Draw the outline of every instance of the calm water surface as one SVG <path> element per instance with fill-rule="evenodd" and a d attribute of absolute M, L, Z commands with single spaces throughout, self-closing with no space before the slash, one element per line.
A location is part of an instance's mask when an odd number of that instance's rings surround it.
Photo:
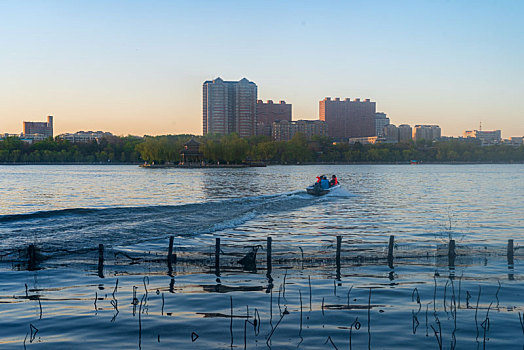
<path fill-rule="evenodd" d="M 524 237 L 524 165 L 346 165 L 342 166 L 278 166 L 243 169 L 143 169 L 133 166 L 0 166 L 0 343 L 3 348 L 165 348 L 329 348 L 417 349 L 421 347 L 455 349 L 524 349 L 522 260 Z M 336 174 L 344 188 L 319 199 L 305 194 L 304 189 L 319 174 Z M 243 268 L 236 261 L 258 245 L 257 269 Z M 174 236 L 178 262 L 168 269 L 165 258 L 169 236 Z M 395 236 L 395 264 L 391 269 L 384 259 L 390 234 Z M 266 237 L 272 237 L 274 261 L 271 275 L 266 269 Z M 28 269 L 26 252 L 28 244 L 37 246 L 40 262 Z M 221 271 L 214 270 L 215 237 L 222 238 Z M 453 264 L 448 260 L 447 241 L 456 240 L 458 257 Z M 101 271 L 98 267 L 97 246 L 104 243 L 106 260 Z M 339 267 L 335 260 L 336 236 L 342 236 L 342 257 Z M 513 264 L 506 256 L 507 241 L 514 240 L 515 252 Z"/>

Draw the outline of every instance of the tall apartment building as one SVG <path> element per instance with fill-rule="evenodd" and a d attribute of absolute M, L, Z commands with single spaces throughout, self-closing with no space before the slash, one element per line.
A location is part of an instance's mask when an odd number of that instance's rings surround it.
<path fill-rule="evenodd" d="M 38 137 L 44 139 L 49 137 L 53 137 L 53 116 L 47 116 L 47 122 L 23 122 L 23 136 L 26 137 L 33 137 L 31 136 Z"/>
<path fill-rule="evenodd" d="M 412 128 L 410 125 L 406 124 L 402 124 L 398 126 L 398 141 L 400 142 L 404 142 L 409 141 L 413 139 L 412 132 Z"/>
<path fill-rule="evenodd" d="M 398 143 L 399 141 L 399 131 L 397 127 L 393 124 L 387 124 L 383 129 L 383 136 L 385 140 L 386 143 Z"/>
<path fill-rule="evenodd" d="M 265 104 L 262 100 L 257 100 L 256 109 L 257 132 L 256 133 L 257 135 L 272 136 L 272 126 L 273 122 L 286 120 L 287 121 L 291 121 L 292 117 L 292 105 L 288 104 L 284 101 L 280 101 L 279 103 L 275 103 L 274 104 L 272 100 L 268 100 Z"/>
<path fill-rule="evenodd" d="M 338 98 L 332 99 L 328 97 L 319 102 L 319 119 L 328 123 L 329 136 L 338 139 L 344 139 L 356 137 L 368 137 L 375 136 L 376 130 L 375 125 L 376 103 L 366 99 L 362 101 L 357 98 L 352 101 L 348 98 L 341 100 Z"/>
<path fill-rule="evenodd" d="M 427 141 L 438 139 L 441 137 L 441 130 L 439 126 L 437 125 L 415 125 L 415 126 L 412 131 L 412 136 L 413 140 L 419 140 L 423 139 Z"/>
<path fill-rule="evenodd" d="M 210 81 L 205 81 L 203 85 L 203 135 L 214 133 L 221 134 L 237 133 L 242 137 L 247 137 L 255 135 L 256 129 L 256 115 L 257 85 L 244 78 L 239 81 L 225 81 L 220 78 Z"/>
<path fill-rule="evenodd" d="M 387 117 L 386 113 L 381 112 L 377 112 L 376 114 L 375 112 L 375 125 L 376 131 L 375 135 L 381 137 L 385 136 L 384 135 L 384 127 L 390 123 L 390 119 Z"/>
<path fill-rule="evenodd" d="M 327 124 L 323 121 L 317 120 L 301 120 L 295 121 L 283 120 L 273 122 L 272 129 L 272 136 L 273 140 L 278 141 L 288 141 L 292 139 L 295 134 L 300 133 L 304 134 L 308 140 L 315 136 L 328 136 L 328 128 Z"/>
<path fill-rule="evenodd" d="M 501 143 L 502 139 L 501 134 L 501 130 L 488 131 L 480 130 L 468 130 L 464 132 L 464 137 L 467 138 L 475 138 L 479 140 L 480 140 L 483 145 L 488 145 Z"/>

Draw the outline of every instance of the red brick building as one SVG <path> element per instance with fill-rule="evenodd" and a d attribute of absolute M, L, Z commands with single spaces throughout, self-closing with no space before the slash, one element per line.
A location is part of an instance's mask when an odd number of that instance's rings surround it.
<path fill-rule="evenodd" d="M 341 100 L 338 98 L 332 99 L 328 97 L 319 102 L 319 119 L 327 123 L 329 136 L 338 139 L 342 139 L 360 137 L 368 137 L 375 136 L 376 131 L 375 126 L 376 103 L 366 99 L 362 101 L 357 98 L 352 101 L 348 98 Z"/>
<path fill-rule="evenodd" d="M 29 122 L 23 121 L 23 134 L 26 138 L 32 135 L 41 135 L 42 138 L 53 137 L 53 116 L 47 116 L 47 122 Z"/>
<path fill-rule="evenodd" d="M 257 131 L 257 135 L 272 136 L 272 131 L 271 127 L 275 121 L 291 121 L 292 117 L 292 105 L 288 104 L 284 101 L 280 101 L 279 103 L 275 103 L 271 100 L 269 100 L 265 103 L 261 100 L 257 100 L 256 109 Z"/>

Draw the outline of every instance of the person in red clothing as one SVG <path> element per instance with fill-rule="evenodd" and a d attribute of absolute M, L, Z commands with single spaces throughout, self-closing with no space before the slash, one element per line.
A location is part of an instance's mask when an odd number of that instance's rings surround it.
<path fill-rule="evenodd" d="M 332 175 L 332 179 L 330 181 L 330 187 L 337 185 L 338 185 L 338 180 L 336 176 L 337 175 Z"/>

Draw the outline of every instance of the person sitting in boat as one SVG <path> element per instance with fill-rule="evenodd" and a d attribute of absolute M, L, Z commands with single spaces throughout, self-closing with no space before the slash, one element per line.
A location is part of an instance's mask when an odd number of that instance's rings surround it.
<path fill-rule="evenodd" d="M 321 188 L 324 189 L 329 189 L 330 185 L 328 180 L 326 176 L 324 175 L 323 174 L 321 181 L 320 180 Z"/>
<path fill-rule="evenodd" d="M 332 179 L 330 181 L 330 187 L 332 187 L 336 185 L 338 185 L 338 180 L 336 176 L 337 175 L 332 175 Z"/>
<path fill-rule="evenodd" d="M 317 179 L 316 183 L 320 183 L 322 178 L 322 175 L 320 175 L 316 177 Z"/>

